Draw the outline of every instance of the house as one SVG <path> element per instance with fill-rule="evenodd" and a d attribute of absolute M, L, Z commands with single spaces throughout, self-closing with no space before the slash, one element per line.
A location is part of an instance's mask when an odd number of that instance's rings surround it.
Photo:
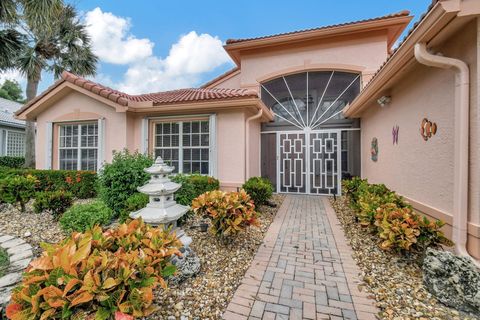
<path fill-rule="evenodd" d="M 25 155 L 25 122 L 14 118 L 14 112 L 21 108 L 22 104 L 2 98 L 0 98 L 0 156 L 16 156 L 20 157 Z"/>
<path fill-rule="evenodd" d="M 17 112 L 17 118 L 35 120 L 37 124 L 36 166 L 43 169 L 65 169 L 98 170 L 104 161 L 110 161 L 114 150 L 130 149 L 161 156 L 176 167 L 177 172 L 198 172 L 218 177 L 223 189 L 237 189 L 248 177 L 263 175 L 269 177 L 279 191 L 304 193 L 329 194 L 340 192 L 339 182 L 343 171 L 360 174 L 359 121 L 343 118 L 341 109 L 351 102 L 385 60 L 397 39 L 412 18 L 406 10 L 392 15 L 354 22 L 251 39 L 228 40 L 224 48 L 238 66 L 200 88 L 174 90 L 166 92 L 132 95 L 115 90 L 66 72 L 48 89 Z M 278 148 L 282 156 L 275 156 Z"/>
<path fill-rule="evenodd" d="M 278 192 L 327 195 L 341 194 L 341 176 L 360 175 L 374 182 L 381 182 L 405 196 L 417 210 L 427 215 L 445 220 L 459 251 L 480 258 L 480 192 L 478 105 L 478 55 L 480 2 L 473 0 L 439 0 L 433 2 L 427 13 L 400 44 L 394 49 L 400 35 L 412 19 L 408 11 L 365 20 L 256 38 L 227 40 L 225 49 L 237 66 L 200 88 L 136 95 L 126 94 L 66 72 L 47 90 L 16 113 L 18 118 L 37 121 L 37 168 L 98 170 L 104 161 L 111 161 L 113 150 L 130 149 L 161 156 L 176 167 L 177 172 L 198 172 L 218 177 L 223 189 L 237 189 L 248 177 L 261 175 L 270 179 Z M 465 61 L 471 76 L 466 78 L 463 64 L 459 72 L 445 69 L 447 62 L 434 62 L 427 48 L 439 51 L 444 55 Z M 467 103 L 470 108 L 470 118 L 464 117 Z"/>

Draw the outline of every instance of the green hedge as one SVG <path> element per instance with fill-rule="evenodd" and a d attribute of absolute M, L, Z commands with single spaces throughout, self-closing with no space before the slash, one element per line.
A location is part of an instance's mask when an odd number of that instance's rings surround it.
<path fill-rule="evenodd" d="M 242 188 L 248 193 L 255 204 L 257 206 L 267 203 L 272 196 L 273 192 L 273 187 L 271 183 L 268 179 L 260 177 L 252 177 L 243 184 Z"/>
<path fill-rule="evenodd" d="M 220 185 L 218 180 L 212 177 L 198 174 L 178 174 L 171 177 L 171 180 L 175 182 L 179 183 L 183 186 L 175 193 L 175 198 L 176 202 L 183 205 L 190 206 L 193 200 L 203 193 L 219 189 Z"/>
<path fill-rule="evenodd" d="M 25 158 L 23 157 L 3 156 L 1 156 L 0 159 L 0 167 L 13 168 L 20 168 L 24 165 L 25 161 Z"/>
<path fill-rule="evenodd" d="M 15 176 L 31 176 L 35 177 L 37 181 L 35 189 L 36 192 L 51 191 L 56 191 L 61 190 L 70 192 L 75 198 L 91 198 L 96 196 L 96 186 L 97 176 L 95 172 L 91 171 L 56 170 L 17 169 L 4 169 L 0 171 L 0 179 Z"/>
<path fill-rule="evenodd" d="M 78 204 L 74 205 L 63 214 L 59 221 L 62 228 L 67 233 L 75 231 L 79 232 L 83 232 L 97 225 L 102 226 L 110 222 L 114 215 L 112 210 L 99 200 L 88 204 Z"/>

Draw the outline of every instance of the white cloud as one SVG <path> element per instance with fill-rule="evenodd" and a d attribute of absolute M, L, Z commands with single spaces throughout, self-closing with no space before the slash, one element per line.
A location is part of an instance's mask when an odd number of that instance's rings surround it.
<path fill-rule="evenodd" d="M 153 49 L 154 43 L 148 39 L 139 39 L 130 33 L 131 24 L 129 18 L 118 17 L 109 12 L 102 12 L 101 8 L 96 8 L 86 13 L 85 21 L 88 26 L 88 31 L 91 36 L 94 50 L 102 62 L 127 65 L 127 70 L 121 79 L 114 79 L 104 74 L 97 75 L 96 80 L 102 83 L 131 94 L 161 91 L 185 87 L 191 87 L 197 85 L 201 78 L 202 73 L 209 72 L 226 63 L 232 63 L 230 58 L 224 50 L 222 41 L 218 37 L 207 34 L 198 34 L 195 30 L 181 36 L 178 41 L 171 46 L 168 56 L 164 58 L 153 55 Z"/>
<path fill-rule="evenodd" d="M 172 45 L 168 56 L 164 59 L 154 56 L 152 56 L 145 60 L 131 65 L 125 74 L 124 77 L 118 89 L 130 93 L 140 93 L 166 90 L 185 87 L 191 87 L 199 83 L 201 74 L 207 72 L 211 71 L 217 67 L 231 61 L 222 46 L 221 40 L 208 34 L 198 34 L 194 31 L 180 37 L 178 42 Z"/>
<path fill-rule="evenodd" d="M 98 7 L 90 11 L 85 14 L 85 23 L 87 27 L 87 31 L 90 35 L 92 39 L 94 53 L 103 61 L 115 64 L 127 64 L 151 56 L 154 44 L 148 39 L 139 39 L 129 33 L 131 26 L 130 19 L 128 19 L 116 16 L 109 12 L 104 12 Z"/>

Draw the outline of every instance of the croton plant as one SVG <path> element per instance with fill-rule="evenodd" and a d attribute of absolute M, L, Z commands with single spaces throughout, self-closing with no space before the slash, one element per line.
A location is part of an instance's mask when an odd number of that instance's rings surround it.
<path fill-rule="evenodd" d="M 247 226 L 257 224 L 257 214 L 255 210 L 255 206 L 249 195 L 243 189 L 238 192 L 226 192 L 218 190 L 207 192 L 194 199 L 191 207 L 196 214 L 202 215 L 208 217 L 212 222 L 211 232 L 216 235 L 222 237 L 227 237 L 235 235 L 246 228 Z"/>
<path fill-rule="evenodd" d="M 133 220 L 116 228 L 104 231 L 98 226 L 83 233 L 73 233 L 70 238 L 57 245 L 42 244 L 44 251 L 41 257 L 31 262 L 20 285 L 14 289 L 10 304 L 6 307 L 7 318 L 15 320 L 40 319 L 65 319 L 126 320 L 149 315 L 156 310 L 153 300 L 153 289 L 158 286 L 167 287 L 164 278 L 175 273 L 175 267 L 169 263 L 171 256 L 180 254 L 181 243 L 175 235 L 168 230 L 152 227 L 139 220 Z"/>

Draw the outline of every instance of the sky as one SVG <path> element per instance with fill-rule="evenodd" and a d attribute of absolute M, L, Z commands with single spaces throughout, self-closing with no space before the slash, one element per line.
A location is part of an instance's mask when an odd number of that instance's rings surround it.
<path fill-rule="evenodd" d="M 168 1 L 164 0 L 66 0 L 78 9 L 92 39 L 94 53 L 100 58 L 96 76 L 90 79 L 131 94 L 162 91 L 188 87 L 196 87 L 232 68 L 234 64 L 223 49 L 222 45 L 230 38 L 241 38 L 261 36 L 365 19 L 381 16 L 403 10 L 409 10 L 414 17 L 413 24 L 425 11 L 432 0 L 295 0 L 245 0 L 241 1 L 201 0 Z M 54 82 L 53 75 L 43 72 L 39 92 L 44 90 Z M 7 78 L 16 79 L 25 87 L 25 80 L 15 71 L 0 75 L 0 82 Z"/>

